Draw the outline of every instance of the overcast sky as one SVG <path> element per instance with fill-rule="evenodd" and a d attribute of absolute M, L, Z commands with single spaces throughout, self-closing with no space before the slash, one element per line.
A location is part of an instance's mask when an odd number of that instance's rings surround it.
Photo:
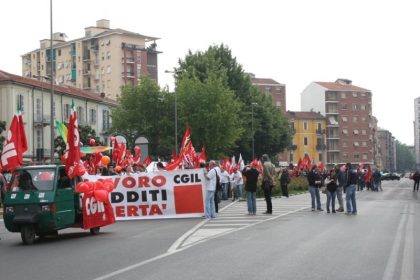
<path fill-rule="evenodd" d="M 163 72 L 177 66 L 178 58 L 184 58 L 188 51 L 206 50 L 210 45 L 223 43 L 228 46 L 246 72 L 254 73 L 258 78 L 271 78 L 286 85 L 288 110 L 300 110 L 300 94 L 307 85 L 313 81 L 334 82 L 338 77 L 352 80 L 354 85 L 369 89 L 373 94 L 373 113 L 378 119 L 380 127 L 389 130 L 399 141 L 413 146 L 414 98 L 419 97 L 420 59 L 420 19 L 417 0 L 350 0 L 261 0 L 257 1 L 245 0 L 238 1 L 230 0 L 156 0 L 150 1 L 128 0 L 81 0 L 63 1 L 53 0 L 53 32 L 64 32 L 70 40 L 83 37 L 85 27 L 94 26 L 99 19 L 109 19 L 112 28 L 120 28 L 161 39 L 157 41 L 158 50 L 163 52 L 159 57 L 159 82 L 162 87 L 166 85 L 173 89 L 173 80 L 170 74 Z M 21 55 L 39 47 L 39 40 L 50 37 L 49 0 L 15 0 L 2 2 L 0 15 L 1 37 L 0 70 L 21 75 Z"/>

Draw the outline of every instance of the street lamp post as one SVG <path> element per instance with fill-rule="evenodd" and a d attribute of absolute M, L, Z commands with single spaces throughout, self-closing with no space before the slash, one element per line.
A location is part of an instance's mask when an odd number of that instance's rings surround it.
<path fill-rule="evenodd" d="M 54 117 L 53 110 L 54 90 L 54 86 L 53 82 L 54 80 L 53 57 L 53 11 L 52 0 L 50 0 L 50 50 L 51 62 L 50 60 L 51 66 L 51 74 L 50 85 L 51 89 L 50 104 L 50 123 L 51 129 L 50 133 L 51 141 L 50 139 L 51 145 L 50 162 L 53 163 L 54 157 Z"/>
<path fill-rule="evenodd" d="M 44 96 L 44 84 L 43 80 L 48 81 L 50 78 L 48 76 L 36 75 L 32 75 L 32 77 L 38 79 L 41 83 L 41 114 L 40 118 L 42 123 L 42 134 L 41 132 L 42 138 L 41 142 L 42 154 L 42 160 L 46 159 L 45 158 L 44 153 L 44 117 L 44 104 L 43 100 Z M 38 151 L 37 153 L 37 160 L 38 158 Z"/>
<path fill-rule="evenodd" d="M 174 91 L 174 115 L 175 133 L 175 147 L 176 155 L 178 155 L 178 148 L 177 131 L 177 95 L 175 89 Z M 165 73 L 170 73 L 175 74 L 175 71 L 165 70 Z"/>
<path fill-rule="evenodd" d="M 255 158 L 254 141 L 255 143 L 254 136 L 254 106 L 259 104 L 256 103 L 254 102 L 252 104 L 251 102 L 252 113 L 251 124 L 252 144 L 252 160 L 256 159 Z"/>

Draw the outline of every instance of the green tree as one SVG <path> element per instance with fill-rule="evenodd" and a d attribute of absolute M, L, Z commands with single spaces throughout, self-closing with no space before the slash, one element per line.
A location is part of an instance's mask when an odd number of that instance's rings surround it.
<path fill-rule="evenodd" d="M 112 117 L 113 122 L 111 132 L 125 136 L 127 140 L 128 147 L 132 148 L 137 137 L 143 136 L 149 140 L 149 154 L 157 156 L 167 156 L 171 154 L 171 149 L 174 145 L 173 127 L 174 117 L 173 94 L 170 94 L 166 89 L 161 90 L 155 81 L 147 77 L 143 77 L 138 85 L 124 87 L 120 99 L 119 97 L 120 106 L 113 110 Z"/>
<path fill-rule="evenodd" d="M 197 79 L 203 83 L 212 75 L 219 78 L 221 83 L 230 89 L 239 102 L 239 120 L 238 124 L 243 132 L 243 137 L 237 139 L 235 153 L 241 152 L 244 157 L 250 158 L 252 153 L 252 139 L 254 134 L 256 154 L 268 153 L 273 155 L 279 152 L 285 148 L 289 142 L 291 137 L 287 126 L 287 122 L 279 110 L 271 103 L 271 97 L 266 97 L 253 86 L 248 75 L 244 71 L 242 67 L 233 56 L 229 48 L 222 44 L 219 46 L 211 46 L 204 52 L 199 51 L 195 53 L 189 52 L 183 60 L 179 59 L 179 67 L 174 70 L 177 87 L 182 79 Z M 254 109 L 254 118 L 251 117 L 252 109 Z M 252 118 L 254 122 L 254 129 L 252 132 Z M 251 105 L 255 103 L 259 105 Z"/>
<path fill-rule="evenodd" d="M 4 135 L 3 137 L 2 135 L 3 131 L 7 130 L 6 129 L 6 122 L 4 121 L 0 121 L 0 153 L 1 153 L 5 139 Z"/>
<path fill-rule="evenodd" d="M 210 74 L 209 78 L 204 81 L 193 78 L 184 78 L 179 81 L 176 94 L 179 102 L 179 109 L 180 117 L 179 119 L 180 127 L 190 127 L 193 142 L 197 149 L 205 145 L 207 158 L 219 158 L 235 148 L 236 142 L 241 136 L 243 130 L 240 125 L 239 116 L 240 104 L 236 99 L 230 89 L 225 86 L 222 80 L 216 75 Z"/>
<path fill-rule="evenodd" d="M 397 140 L 396 143 L 396 159 L 397 171 L 400 172 L 404 172 L 410 170 L 415 170 L 416 168 L 416 164 L 414 155 L 411 153 L 409 148 L 407 145 L 403 144 Z"/>
<path fill-rule="evenodd" d="M 87 125 L 79 125 L 79 136 L 80 140 L 83 144 L 84 145 L 89 145 L 89 143 L 90 139 L 94 139 L 96 143 L 96 145 L 102 145 L 102 143 L 100 143 L 100 138 L 97 136 L 95 131 L 91 126 Z"/>

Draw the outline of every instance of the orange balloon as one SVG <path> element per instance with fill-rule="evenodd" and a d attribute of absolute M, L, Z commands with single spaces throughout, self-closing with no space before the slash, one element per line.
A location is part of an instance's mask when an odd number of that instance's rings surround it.
<path fill-rule="evenodd" d="M 101 161 L 101 163 L 105 166 L 106 166 L 110 163 L 110 159 L 109 156 L 102 156 Z"/>

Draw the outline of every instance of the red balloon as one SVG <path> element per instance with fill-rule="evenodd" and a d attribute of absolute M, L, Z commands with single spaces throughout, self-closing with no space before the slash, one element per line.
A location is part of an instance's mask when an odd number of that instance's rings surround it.
<path fill-rule="evenodd" d="M 76 175 L 78 176 L 82 176 L 84 175 L 86 171 L 84 166 L 81 164 L 79 164 L 76 169 Z"/>
<path fill-rule="evenodd" d="M 95 146 L 96 144 L 96 140 L 94 138 L 90 138 L 92 139 L 89 139 L 89 145 L 91 146 Z"/>
<path fill-rule="evenodd" d="M 86 183 L 88 186 L 88 191 L 86 192 L 90 192 L 94 191 L 96 185 L 95 182 L 91 181 L 87 181 Z"/>
<path fill-rule="evenodd" d="M 108 199 L 108 193 L 109 195 L 108 191 L 104 190 L 95 190 L 94 193 L 94 197 L 95 197 L 97 201 L 104 202 L 106 202 Z"/>
<path fill-rule="evenodd" d="M 104 189 L 108 191 L 108 192 L 112 192 L 114 188 L 114 187 L 113 183 L 109 182 L 104 182 Z"/>
<path fill-rule="evenodd" d="M 95 182 L 95 190 L 104 190 L 105 188 L 104 189 L 104 184 L 103 182 L 98 180 L 98 181 Z"/>
<path fill-rule="evenodd" d="M 135 146 L 134 149 L 135 151 L 139 151 L 141 148 L 137 146 Z"/>
<path fill-rule="evenodd" d="M 89 188 L 88 184 L 87 184 L 84 182 L 79 182 L 76 186 L 75 191 L 79 193 L 84 193 L 88 192 Z"/>

